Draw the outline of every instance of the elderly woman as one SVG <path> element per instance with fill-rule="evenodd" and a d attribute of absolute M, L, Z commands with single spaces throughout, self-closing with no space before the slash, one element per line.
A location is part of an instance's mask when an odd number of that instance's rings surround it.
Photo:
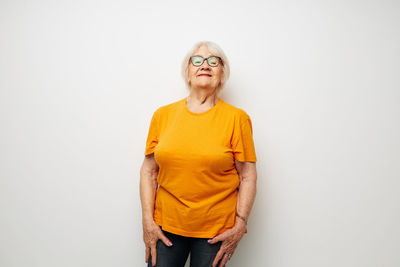
<path fill-rule="evenodd" d="M 195 45 L 183 61 L 182 72 L 190 92 L 188 96 L 178 101 L 159 107 L 153 114 L 150 124 L 145 150 L 145 157 L 140 173 L 140 192 L 142 208 L 143 237 L 146 248 L 145 259 L 149 266 L 183 267 L 190 252 L 190 267 L 224 266 L 232 256 L 240 240 L 247 231 L 247 221 L 256 195 L 256 156 L 252 134 L 252 125 L 249 115 L 243 110 L 225 102 L 218 95 L 229 76 L 229 66 L 226 56 L 219 46 L 211 42 L 200 42 Z"/>

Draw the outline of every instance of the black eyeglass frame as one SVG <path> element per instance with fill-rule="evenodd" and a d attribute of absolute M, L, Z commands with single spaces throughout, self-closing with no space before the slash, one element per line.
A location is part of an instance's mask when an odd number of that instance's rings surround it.
<path fill-rule="evenodd" d="M 205 62 L 203 61 L 206 60 L 208 65 L 211 67 L 218 67 L 219 64 L 215 66 L 211 66 L 208 60 L 211 58 L 217 58 L 222 65 L 222 66 L 224 65 L 223 62 L 222 58 L 218 56 L 211 56 L 207 58 L 203 58 L 202 56 L 198 55 L 194 55 L 189 58 L 189 60 L 192 64 L 193 66 L 198 67 L 203 66 L 201 65 Z M 193 57 L 198 57 L 202 58 L 202 60 L 201 64 L 197 66 L 195 65 L 194 64 L 192 60 Z"/>

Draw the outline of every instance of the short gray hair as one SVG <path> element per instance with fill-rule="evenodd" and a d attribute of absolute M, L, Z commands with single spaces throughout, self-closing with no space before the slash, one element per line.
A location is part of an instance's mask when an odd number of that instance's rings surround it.
<path fill-rule="evenodd" d="M 221 48 L 220 46 L 213 42 L 209 41 L 201 41 L 196 43 L 188 53 L 187 53 L 182 62 L 182 75 L 186 85 L 189 90 L 191 88 L 190 87 L 188 79 L 187 80 L 189 62 L 190 58 L 196 50 L 202 46 L 206 46 L 211 53 L 215 56 L 217 56 L 221 58 L 223 63 L 222 65 L 223 69 L 223 77 L 222 77 L 220 86 L 216 89 L 217 93 L 218 93 L 224 88 L 225 84 L 228 79 L 230 75 L 230 69 L 229 62 L 225 54 Z"/>

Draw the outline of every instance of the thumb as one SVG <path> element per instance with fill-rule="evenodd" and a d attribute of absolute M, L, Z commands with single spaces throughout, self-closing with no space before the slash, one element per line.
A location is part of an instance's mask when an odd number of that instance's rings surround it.
<path fill-rule="evenodd" d="M 173 245 L 171 241 L 160 231 L 159 239 L 167 246 L 171 246 Z"/>
<path fill-rule="evenodd" d="M 218 242 L 224 240 L 224 233 L 223 233 L 219 235 L 218 235 L 213 238 L 208 240 L 209 245 L 210 244 L 213 244 Z"/>

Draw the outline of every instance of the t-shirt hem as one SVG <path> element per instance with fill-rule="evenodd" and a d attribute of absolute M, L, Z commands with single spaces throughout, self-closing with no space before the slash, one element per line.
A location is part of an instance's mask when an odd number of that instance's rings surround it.
<path fill-rule="evenodd" d="M 150 154 L 154 153 L 154 149 L 149 149 L 147 150 L 146 150 L 144 154 L 145 156 Z"/>
<path fill-rule="evenodd" d="M 219 233 L 211 234 L 209 233 L 211 232 L 201 232 L 185 231 L 181 229 L 177 228 L 167 225 L 160 223 L 155 217 L 155 221 L 157 225 L 161 226 L 162 230 L 164 230 L 173 234 L 179 235 L 187 237 L 204 238 L 213 238 Z M 230 228 L 227 228 L 222 231 L 225 231 L 229 229 Z"/>
<path fill-rule="evenodd" d="M 253 162 L 257 162 L 257 158 L 255 157 L 248 157 L 246 158 L 242 156 L 235 156 L 235 159 L 239 161 L 245 162 L 246 161 Z"/>

